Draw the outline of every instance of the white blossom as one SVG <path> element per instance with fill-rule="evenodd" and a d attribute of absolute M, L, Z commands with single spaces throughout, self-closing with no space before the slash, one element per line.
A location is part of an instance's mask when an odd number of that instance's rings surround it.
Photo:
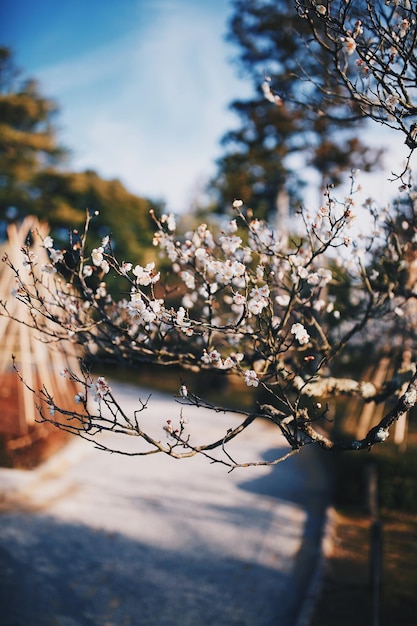
<path fill-rule="evenodd" d="M 103 398 L 108 394 L 111 393 L 111 389 L 106 379 L 103 376 L 99 376 L 93 388 L 94 396 L 95 401 L 99 401 Z"/>
<path fill-rule="evenodd" d="M 259 380 L 257 375 L 255 371 L 253 370 L 246 370 L 244 375 L 244 379 L 247 386 L 249 386 L 258 387 L 259 383 Z"/>
<path fill-rule="evenodd" d="M 385 103 L 387 107 L 390 111 L 394 111 L 397 106 L 399 101 L 398 96 L 392 94 L 386 99 Z"/>
<path fill-rule="evenodd" d="M 415 405 L 417 398 L 417 392 L 415 389 L 411 389 L 405 393 L 403 399 L 404 397 L 404 402 L 407 406 L 411 407 Z"/>
<path fill-rule="evenodd" d="M 191 322 L 187 317 L 187 313 L 184 307 L 180 306 L 176 314 L 175 320 L 175 324 L 178 326 L 189 335 L 193 334 L 192 331 L 191 326 Z"/>
<path fill-rule="evenodd" d="M 253 288 L 250 293 L 250 299 L 247 301 L 248 311 L 254 315 L 259 315 L 265 308 L 269 306 L 270 302 L 269 296 L 270 294 L 268 285 L 263 285 L 265 286 Z"/>
<path fill-rule="evenodd" d="M 187 271 L 182 271 L 180 275 L 185 284 L 188 289 L 194 290 L 195 288 L 195 278 L 193 274 L 191 272 Z"/>
<path fill-rule="evenodd" d="M 219 240 L 221 246 L 224 252 L 228 255 L 233 255 L 242 243 L 242 239 L 235 235 L 228 236 L 222 235 Z"/>
<path fill-rule="evenodd" d="M 347 37 L 344 42 L 343 47 L 347 55 L 351 55 L 355 52 L 356 48 L 356 41 L 351 37 Z"/>
<path fill-rule="evenodd" d="M 192 294 L 186 293 L 183 297 L 181 303 L 182 305 L 185 309 L 189 309 L 193 308 L 197 299 L 196 294 L 195 292 L 191 293 Z"/>
<path fill-rule="evenodd" d="M 375 440 L 381 442 L 383 442 L 388 438 L 389 434 L 389 430 L 384 428 L 380 427 L 376 433 L 375 436 Z"/>
<path fill-rule="evenodd" d="M 155 262 L 150 262 L 144 268 L 140 265 L 136 265 L 132 271 L 132 272 L 136 277 L 136 281 L 138 285 L 145 286 L 158 282 L 160 278 L 160 272 L 155 273 Z"/>
<path fill-rule="evenodd" d="M 109 271 L 110 270 L 110 266 L 107 260 L 103 260 L 100 267 L 104 274 L 107 274 Z"/>
<path fill-rule="evenodd" d="M 322 299 L 319 299 L 315 301 L 313 305 L 313 309 L 318 312 L 322 311 L 325 307 L 326 306 L 326 302 Z"/>
<path fill-rule="evenodd" d="M 282 99 L 277 95 L 272 92 L 269 79 L 267 79 L 263 81 L 262 86 L 263 93 L 265 98 L 270 102 L 277 105 L 282 105 Z"/>
<path fill-rule="evenodd" d="M 174 232 L 176 229 L 176 222 L 175 217 L 172 212 L 168 214 L 163 214 L 160 219 L 161 223 L 166 223 L 167 227 L 169 231 Z"/>
<path fill-rule="evenodd" d="M 311 285 L 317 285 L 324 286 L 332 279 L 332 275 L 331 271 L 325 268 L 318 268 L 317 272 L 313 272 L 309 274 L 307 278 L 307 282 Z"/>
<path fill-rule="evenodd" d="M 264 273 L 265 269 L 264 266 L 260 265 L 258 265 L 256 269 L 256 277 L 258 281 L 262 281 L 264 277 Z"/>
<path fill-rule="evenodd" d="M 52 248 L 48 250 L 53 263 L 57 263 L 64 260 L 64 255 L 62 250 L 57 250 Z"/>
<path fill-rule="evenodd" d="M 96 290 L 96 298 L 104 298 L 107 296 L 107 292 L 106 285 L 104 282 L 101 282 Z"/>
<path fill-rule="evenodd" d="M 241 306 L 245 304 L 246 302 L 246 297 L 238 292 L 239 293 L 234 294 L 233 299 L 234 304 L 238 306 Z"/>
<path fill-rule="evenodd" d="M 294 323 L 291 328 L 291 332 L 295 337 L 295 339 L 300 343 L 298 344 L 302 345 L 309 343 L 310 337 L 307 331 L 304 326 L 300 323 Z"/>
<path fill-rule="evenodd" d="M 104 251 L 102 247 L 98 247 L 100 248 L 94 248 L 92 251 L 91 255 L 92 263 L 96 266 L 100 266 L 104 259 L 103 254 Z"/>
<path fill-rule="evenodd" d="M 309 274 L 308 270 L 304 267 L 301 266 L 297 268 L 297 273 L 299 277 L 299 278 L 304 279 L 308 279 L 306 278 L 310 275 Z"/>
<path fill-rule="evenodd" d="M 216 364 L 221 361 L 221 357 L 220 353 L 216 350 L 211 350 L 213 351 L 208 352 L 204 349 L 201 359 L 205 364 L 212 364 L 212 363 Z"/>
<path fill-rule="evenodd" d="M 275 297 L 275 300 L 279 306 L 286 307 L 289 305 L 290 301 L 290 296 L 286 294 L 284 295 L 279 295 Z"/>
<path fill-rule="evenodd" d="M 235 233 L 238 229 L 237 223 L 235 219 L 231 220 L 230 220 L 229 224 L 229 228 L 228 229 L 231 234 Z"/>

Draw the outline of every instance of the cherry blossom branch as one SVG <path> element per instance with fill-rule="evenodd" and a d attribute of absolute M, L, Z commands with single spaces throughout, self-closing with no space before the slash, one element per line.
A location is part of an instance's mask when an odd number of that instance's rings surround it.
<path fill-rule="evenodd" d="M 339 0 L 321 4 L 315 0 L 295 0 L 295 5 L 299 14 L 306 22 L 310 28 L 312 39 L 305 44 L 320 63 L 319 57 L 315 52 L 317 46 L 322 52 L 329 80 L 323 95 L 328 101 L 345 102 L 366 117 L 400 131 L 406 135 L 406 142 L 412 151 L 417 147 L 415 123 L 410 125 L 406 120 L 417 115 L 417 61 L 415 55 L 415 46 L 417 35 L 416 8 L 412 3 L 399 1 L 394 3 L 375 1 L 358 2 L 351 0 Z M 284 101 L 286 94 L 279 94 Z M 310 79 L 304 73 L 304 80 Z"/>
<path fill-rule="evenodd" d="M 139 416 L 148 405 L 149 397 L 131 416 L 125 413 L 105 378 L 67 372 L 67 380 L 79 387 L 73 399 L 76 406 L 58 406 L 47 387 L 36 389 L 28 386 L 37 399 L 40 418 L 90 441 L 103 450 L 138 456 L 161 453 L 180 459 L 201 454 L 232 469 L 261 463 L 253 460 L 240 464 L 232 457 L 228 444 L 259 419 L 268 419 L 288 441 L 292 453 L 312 442 L 329 449 L 365 449 L 383 440 L 382 435 L 400 415 L 408 400 L 359 443 L 332 441 L 326 411 L 306 404 L 306 400 L 355 395 L 368 402 L 397 398 L 403 384 L 415 374 L 412 367 L 398 381 L 379 390 L 367 384 L 336 375 L 347 349 L 365 340 L 378 346 L 381 323 L 394 336 L 414 338 L 412 304 L 416 295 L 409 280 L 402 288 L 398 281 L 399 271 L 412 272 L 412 247 L 404 244 L 397 217 L 388 215 L 365 203 L 374 226 L 369 236 L 354 236 L 355 200 L 358 191 L 353 173 L 351 193 L 343 202 L 336 201 L 330 188 L 323 194 L 323 204 L 314 214 L 302 209 L 292 237 L 279 237 L 276 231 L 244 210 L 242 201 L 233 202 L 234 218 L 217 230 L 202 224 L 189 233 L 179 234 L 172 214 L 153 217 L 157 228 L 153 242 L 171 265 L 170 284 L 164 283 L 162 272 L 153 261 L 144 266 L 116 259 L 108 237 L 87 253 L 89 215 L 83 235 L 72 238 L 68 250 L 56 250 L 50 236 L 41 241 L 49 262 L 45 263 L 27 246 L 22 249 L 22 264 L 4 255 L 6 269 L 12 272 L 16 283 L 12 296 L 30 312 L 24 323 L 38 333 L 44 343 L 69 342 L 83 347 L 87 359 L 129 364 L 154 363 L 202 372 L 213 370 L 226 377 L 231 373 L 243 385 L 268 398 L 253 410 L 240 412 L 240 422 L 211 441 L 196 445 L 192 428 L 187 429 L 182 416 L 161 423 L 160 430 L 167 442 L 143 428 Z M 147 446 L 130 453 L 113 447 L 100 437 L 104 434 L 134 436 Z M 202 399 L 182 384 L 179 403 L 222 413 L 229 409 Z M 122 298 L 111 292 L 109 277 L 116 274 L 123 283 Z M 411 200 L 407 229 L 415 234 L 414 205 Z M 18 320 L 18 315 L 3 302 L 3 314 Z"/>

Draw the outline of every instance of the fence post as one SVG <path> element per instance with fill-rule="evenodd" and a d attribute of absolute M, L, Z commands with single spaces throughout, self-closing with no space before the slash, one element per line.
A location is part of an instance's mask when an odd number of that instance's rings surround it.
<path fill-rule="evenodd" d="M 382 523 L 379 518 L 378 501 L 378 481 L 377 470 L 375 464 L 368 465 L 367 486 L 367 492 L 368 508 L 371 519 L 370 536 L 370 574 L 371 594 L 372 626 L 379 626 L 380 620 L 380 612 L 382 561 Z"/>

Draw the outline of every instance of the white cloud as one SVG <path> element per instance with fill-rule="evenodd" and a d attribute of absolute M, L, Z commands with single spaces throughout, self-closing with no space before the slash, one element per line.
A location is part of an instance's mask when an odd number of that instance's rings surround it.
<path fill-rule="evenodd" d="M 229 51 L 223 41 L 226 14 L 208 10 L 207 6 L 177 3 L 175 12 L 171 2 L 152 3 L 154 21 L 143 30 L 140 23 L 124 37 L 77 59 L 44 68 L 39 72 L 46 93 L 54 93 L 62 106 L 61 123 L 64 141 L 73 151 L 72 166 L 78 169 L 91 167 L 104 176 L 120 178 L 134 193 L 167 199 L 169 208 L 178 211 L 182 210 L 197 180 L 212 173 L 214 159 L 219 153 L 218 140 L 235 119 L 226 107 L 233 98 L 247 96 L 250 91 L 249 86 L 236 80 L 232 66 L 227 64 L 226 55 Z"/>

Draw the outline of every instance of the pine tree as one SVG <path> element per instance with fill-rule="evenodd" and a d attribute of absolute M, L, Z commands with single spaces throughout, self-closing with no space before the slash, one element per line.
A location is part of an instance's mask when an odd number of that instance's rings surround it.
<path fill-rule="evenodd" d="M 93 220 L 91 228 L 97 239 L 111 233 L 114 246 L 139 262 L 146 259 L 147 250 L 151 245 L 154 226 L 149 214 L 150 209 L 159 207 L 151 201 L 132 194 L 117 180 L 104 180 L 91 170 L 74 173 L 64 168 L 67 151 L 59 144 L 54 120 L 58 110 L 57 103 L 42 95 L 36 80 L 24 78 L 16 67 L 10 49 L 0 47 L 0 220 L 1 234 L 4 239 L 7 222 L 11 219 L 21 219 L 30 214 L 48 222 L 52 230 L 51 234 L 63 245 L 67 242 L 69 225 L 77 227 L 84 224 L 87 210 L 100 213 L 100 228 L 95 226 L 97 222 Z"/>
<path fill-rule="evenodd" d="M 218 171 L 210 189 L 215 192 L 218 211 L 231 204 L 234 198 L 240 198 L 261 218 L 270 217 L 274 214 L 280 191 L 286 190 L 295 202 L 303 182 L 303 171 L 309 165 L 319 173 L 321 186 L 341 183 L 341 172 L 353 167 L 368 170 L 374 166 L 380 154 L 367 149 L 356 135 L 362 117 L 349 100 L 342 98 L 343 87 L 334 83 L 331 68 L 322 49 L 312 50 L 306 46 L 307 38 L 311 39 L 310 27 L 296 12 L 293 0 L 234 0 L 234 12 L 230 24 L 229 40 L 239 47 L 238 68 L 254 85 L 255 93 L 252 99 L 232 101 L 231 108 L 239 115 L 240 127 L 225 134 L 222 143 L 226 152 L 218 161 Z M 332 88 L 332 99 L 325 97 Z"/>
<path fill-rule="evenodd" d="M 43 169 L 59 164 L 65 156 L 65 150 L 58 144 L 53 120 L 58 109 L 56 103 L 42 95 L 35 80 L 22 78 L 14 63 L 10 50 L 3 47 L 0 50 L 0 213 L 2 219 L 15 212 L 25 215 L 30 211 L 36 196 L 36 191 L 33 186 L 34 177 Z"/>

